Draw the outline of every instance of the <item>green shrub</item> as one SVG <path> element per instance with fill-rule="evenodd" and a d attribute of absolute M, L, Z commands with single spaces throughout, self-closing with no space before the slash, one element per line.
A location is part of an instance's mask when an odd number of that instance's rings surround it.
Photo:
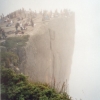
<path fill-rule="evenodd" d="M 67 94 L 63 94 L 62 92 L 62 94 L 58 93 L 53 89 L 51 88 L 47 85 L 36 83 L 38 84 L 34 83 L 30 83 L 27 78 L 26 76 L 20 74 L 16 74 L 15 72 L 10 69 L 6 68 L 2 68 L 1 71 L 1 94 L 2 100 L 71 100 Z"/>

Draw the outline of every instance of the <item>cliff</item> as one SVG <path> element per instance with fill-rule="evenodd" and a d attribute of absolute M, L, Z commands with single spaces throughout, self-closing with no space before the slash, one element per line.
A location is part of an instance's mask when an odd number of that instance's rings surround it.
<path fill-rule="evenodd" d="M 65 84 L 69 79 L 71 67 L 72 61 L 72 57 L 74 48 L 74 44 L 75 26 L 75 16 L 73 12 L 71 16 L 70 14 L 70 17 L 64 17 L 54 18 L 51 20 L 47 22 L 41 24 L 38 28 L 36 26 L 34 29 L 33 34 L 35 34 L 31 36 L 25 49 L 26 58 L 22 65 L 20 66 L 23 66 L 21 70 L 27 75 L 29 76 L 30 80 L 34 80 L 36 82 L 48 83 L 52 86 L 54 86 L 58 89 L 61 89 L 61 86 Z"/>

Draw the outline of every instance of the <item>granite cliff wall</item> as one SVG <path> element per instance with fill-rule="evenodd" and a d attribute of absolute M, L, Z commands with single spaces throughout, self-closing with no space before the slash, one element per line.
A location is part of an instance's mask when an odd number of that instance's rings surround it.
<path fill-rule="evenodd" d="M 53 86 L 54 86 L 58 89 L 60 89 L 64 82 L 68 81 L 69 79 L 71 68 L 73 51 L 74 49 L 74 45 L 75 27 L 75 16 L 73 13 L 69 18 L 63 17 L 58 18 L 50 20 L 50 21 L 43 24 L 35 31 L 34 32 L 35 35 L 31 36 L 25 50 L 26 54 L 26 60 L 24 64 L 23 70 L 25 74 L 29 76 L 30 79 L 36 82 L 48 83 Z"/>

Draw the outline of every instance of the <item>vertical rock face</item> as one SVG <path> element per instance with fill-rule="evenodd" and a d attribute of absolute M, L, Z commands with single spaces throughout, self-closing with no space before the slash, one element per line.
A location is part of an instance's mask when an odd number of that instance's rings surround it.
<path fill-rule="evenodd" d="M 74 42 L 75 28 L 74 14 L 68 18 L 64 17 L 53 19 L 46 24 L 42 25 L 38 30 L 35 35 L 31 37 L 28 44 L 27 43 L 26 52 L 26 64 L 25 71 L 24 73 L 28 75 L 31 80 L 38 82 L 48 83 L 53 86 L 54 84 L 56 88 L 61 88 L 62 84 L 67 80 L 69 79 L 70 71 L 72 62 L 72 58 L 74 46 Z"/>

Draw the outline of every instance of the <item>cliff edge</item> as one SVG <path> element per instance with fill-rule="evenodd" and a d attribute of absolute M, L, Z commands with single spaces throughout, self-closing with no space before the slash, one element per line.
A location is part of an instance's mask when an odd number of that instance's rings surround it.
<path fill-rule="evenodd" d="M 73 12 L 71 16 L 70 14 L 70 17 L 60 17 L 55 19 L 55 18 L 47 22 L 41 24 L 39 28 L 38 26 L 38 29 L 34 29 L 33 35 L 31 36 L 25 49 L 26 56 L 26 60 L 25 60 L 23 69 L 22 69 L 25 74 L 29 76 L 30 80 L 34 80 L 36 82 L 48 83 L 49 84 L 52 86 L 54 86 L 58 89 L 60 89 L 62 85 L 64 85 L 69 79 L 71 67 L 72 61 L 72 57 L 74 48 L 74 44 L 75 26 L 75 16 Z"/>

